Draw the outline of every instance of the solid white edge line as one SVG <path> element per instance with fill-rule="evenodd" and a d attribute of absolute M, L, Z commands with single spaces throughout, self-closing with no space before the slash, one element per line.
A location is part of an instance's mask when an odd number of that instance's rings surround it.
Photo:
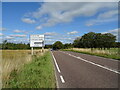
<path fill-rule="evenodd" d="M 102 68 L 113 72 L 119 74 L 120 74 L 120 72 L 117 71 L 109 68 L 107 67 L 105 67 L 101 65 L 95 63 L 84 59 L 80 57 L 77 57 L 68 53 L 63 52 L 63 53 L 68 54 L 68 55 L 78 59 L 91 64 Z"/>
<path fill-rule="evenodd" d="M 60 75 L 60 80 L 61 78 L 62 83 L 65 83 L 65 81 L 62 75 Z"/>
<path fill-rule="evenodd" d="M 55 68 L 54 61 L 55 60 L 52 60 L 54 68 L 55 73 L 56 83 L 57 88 L 59 88 L 58 80 L 57 76 L 57 72 Z M 51 54 L 52 55 L 52 51 Z M 52 56 L 52 57 L 53 57 L 54 56 Z"/>
<path fill-rule="evenodd" d="M 97 56 L 88 54 L 80 53 L 81 54 L 91 56 L 104 59 L 109 59 L 110 61 L 119 62 L 120 62 L 119 60 L 108 58 Z M 63 52 L 62 50 L 61 52 Z"/>
<path fill-rule="evenodd" d="M 58 65 L 54 56 L 52 52 L 51 51 L 55 64 L 57 69 L 59 73 L 61 73 L 60 69 Z"/>

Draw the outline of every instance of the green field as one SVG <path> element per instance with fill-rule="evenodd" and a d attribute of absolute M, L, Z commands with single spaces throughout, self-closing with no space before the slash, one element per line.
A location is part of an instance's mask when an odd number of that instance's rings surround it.
<path fill-rule="evenodd" d="M 104 49 L 101 50 L 97 48 L 92 50 L 89 48 L 72 48 L 68 49 L 62 49 L 65 51 L 71 51 L 81 53 L 93 55 L 99 56 L 107 58 L 115 59 L 120 60 L 120 53 L 119 52 L 120 48 L 113 48 L 102 50 Z"/>
<path fill-rule="evenodd" d="M 24 54 L 16 56 L 17 60 L 16 59 L 16 63 L 14 58 L 13 60 L 13 58 L 15 53 L 14 53 L 12 58 L 10 61 L 10 57 L 9 55 L 9 60 L 6 60 L 6 62 L 10 62 L 12 59 L 11 66 L 13 62 L 13 64 L 14 68 L 10 70 L 9 74 L 6 69 L 6 73 L 5 72 L 4 70 L 3 74 L 6 74 L 6 75 L 7 77 L 8 78 L 4 77 L 3 78 L 3 88 L 55 88 L 56 86 L 54 73 L 54 69 L 52 61 L 52 57 L 49 51 L 44 52 L 46 53 L 41 53 L 38 51 L 34 52 L 36 53 L 38 53 L 31 57 L 32 60 L 29 60 L 29 62 L 27 62 L 28 58 L 28 56 L 26 60 L 25 58 L 27 56 L 31 55 L 30 54 L 30 51 L 27 51 L 26 55 Z M 15 68 L 15 62 L 17 65 L 20 64 L 21 64 L 19 68 L 19 69 L 17 68 L 19 67 Z M 19 58 L 22 56 L 26 56 L 22 58 Z M 11 52 L 15 52 L 14 50 Z M 25 53 L 26 51 L 24 50 Z M 23 54 L 23 51 L 21 51 L 22 52 Z M 5 56 L 4 59 L 5 61 Z M 4 52 L 5 54 L 5 51 Z M 23 63 L 25 64 L 22 64 Z M 9 72 L 9 69 L 8 70 Z M 19 57 L 18 59 L 17 56 L 18 58 Z"/>

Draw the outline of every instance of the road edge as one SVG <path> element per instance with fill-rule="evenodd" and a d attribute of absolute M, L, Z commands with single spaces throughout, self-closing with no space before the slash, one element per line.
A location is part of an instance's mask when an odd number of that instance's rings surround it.
<path fill-rule="evenodd" d="M 53 55 L 52 51 L 50 51 L 51 53 L 53 66 L 54 66 L 54 71 L 55 73 L 54 73 L 56 80 L 56 85 L 57 87 L 55 88 L 59 88 L 58 79 L 56 74 L 57 73 L 55 67 L 54 60 L 53 59 Z"/>

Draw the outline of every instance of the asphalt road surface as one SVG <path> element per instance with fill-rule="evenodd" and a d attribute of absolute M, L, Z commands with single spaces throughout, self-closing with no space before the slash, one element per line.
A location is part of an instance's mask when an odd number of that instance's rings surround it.
<path fill-rule="evenodd" d="M 78 53 L 67 51 L 52 51 L 51 53 L 53 57 L 56 74 L 57 82 L 57 88 L 117 88 L 119 87 L 118 78 L 120 74 L 119 70 L 118 69 L 118 63 L 120 63 L 119 61 L 111 59 L 104 58 L 96 56 L 89 55 Z"/>

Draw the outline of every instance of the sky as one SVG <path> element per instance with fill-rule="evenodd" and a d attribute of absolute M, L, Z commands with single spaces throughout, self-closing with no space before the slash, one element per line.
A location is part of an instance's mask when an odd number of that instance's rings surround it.
<path fill-rule="evenodd" d="M 52 44 L 56 41 L 60 41 L 63 43 L 71 43 L 78 37 L 80 37 L 86 33 L 90 32 L 103 33 L 111 33 L 118 37 L 118 3 L 116 2 L 2 2 L 2 26 L 0 29 L 0 35 L 3 39 L 4 40 L 8 40 L 9 42 L 20 43 L 20 42 L 25 43 L 29 43 L 29 36 L 33 34 L 44 34 L 45 36 L 45 44 Z"/>

